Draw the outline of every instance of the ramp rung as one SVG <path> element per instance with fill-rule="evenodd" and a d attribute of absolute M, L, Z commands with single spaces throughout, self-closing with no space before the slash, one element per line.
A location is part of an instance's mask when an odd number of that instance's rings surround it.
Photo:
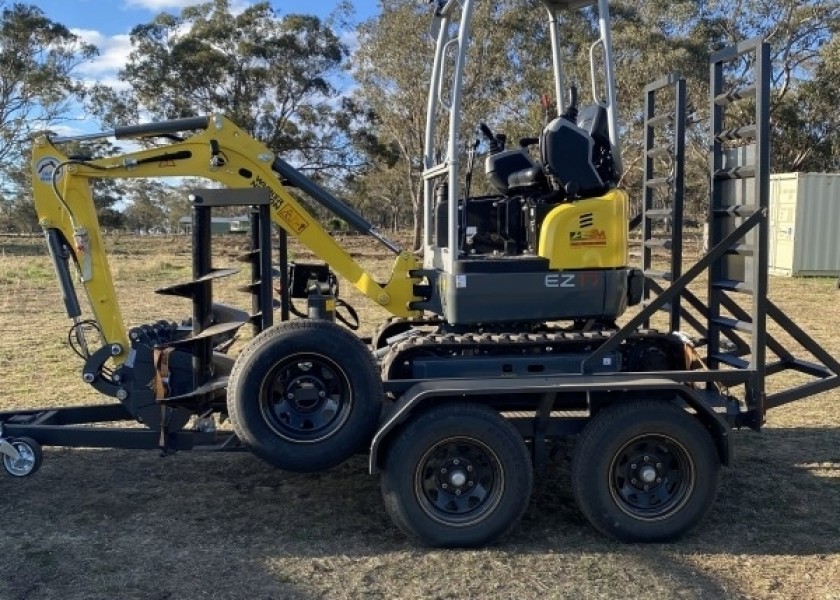
<path fill-rule="evenodd" d="M 651 249 L 658 248 L 662 248 L 668 250 L 672 248 L 672 239 L 650 239 L 643 242 L 644 246 Z"/>
<path fill-rule="evenodd" d="M 646 122 L 647 127 L 651 128 L 662 124 L 667 123 L 673 122 L 674 118 L 674 114 L 663 114 L 661 115 L 656 115 L 647 119 Z"/>
<path fill-rule="evenodd" d="M 749 362 L 733 354 L 727 353 L 712 354 L 710 358 L 727 365 L 740 369 L 747 369 L 749 366 Z"/>
<path fill-rule="evenodd" d="M 755 84 L 719 94 L 714 99 L 714 103 L 719 106 L 726 106 L 743 99 L 754 98 L 757 90 Z"/>
<path fill-rule="evenodd" d="M 653 209 L 645 210 L 644 214 L 646 218 L 654 219 L 665 218 L 671 217 L 673 214 L 673 210 L 669 208 L 670 209 Z"/>
<path fill-rule="evenodd" d="M 671 177 L 663 177 L 659 178 L 646 179 L 645 186 L 649 188 L 664 187 L 670 186 L 673 181 Z"/>
<path fill-rule="evenodd" d="M 748 217 L 764 209 L 762 209 L 747 205 L 731 205 L 733 206 L 720 207 L 713 209 L 713 214 L 720 216 L 743 217 Z"/>
<path fill-rule="evenodd" d="M 733 128 L 721 131 L 715 135 L 715 139 L 719 142 L 736 141 L 747 139 L 755 139 L 757 129 L 755 124 L 750 124 L 741 127 Z"/>
<path fill-rule="evenodd" d="M 752 287 L 744 281 L 727 279 L 712 281 L 712 288 L 727 291 L 734 291 L 749 294 L 753 293 Z"/>
<path fill-rule="evenodd" d="M 648 270 L 644 270 L 644 276 L 654 279 L 659 279 L 667 281 L 671 281 L 672 273 L 668 271 L 663 271 L 647 269 Z"/>
<path fill-rule="evenodd" d="M 714 178 L 719 180 L 742 179 L 752 178 L 755 177 L 755 165 L 744 165 L 728 169 L 719 169 L 715 171 Z"/>
<path fill-rule="evenodd" d="M 648 150 L 646 154 L 648 158 L 671 158 L 673 154 L 673 147 L 670 145 L 666 146 L 661 146 L 652 148 Z"/>
<path fill-rule="evenodd" d="M 712 317 L 709 321 L 721 327 L 746 333 L 753 333 L 753 325 L 751 322 L 725 317 Z"/>

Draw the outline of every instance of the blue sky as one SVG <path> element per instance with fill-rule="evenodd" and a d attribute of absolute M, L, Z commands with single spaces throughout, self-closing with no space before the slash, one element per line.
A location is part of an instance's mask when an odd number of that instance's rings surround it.
<path fill-rule="evenodd" d="M 39 6 L 48 17 L 73 29 L 97 32 L 103 36 L 110 37 L 127 34 L 134 25 L 146 22 L 160 12 L 177 12 L 180 8 L 192 4 L 199 4 L 200 0 L 31 0 L 26 2 Z M 329 14 L 336 6 L 338 0 L 272 0 L 270 3 L 278 14 L 301 13 L 316 14 L 323 17 Z M 356 0 L 352 2 L 356 11 L 356 18 L 360 20 L 367 18 L 377 11 L 377 0 Z M 231 0 L 234 9 L 256 3 L 245 0 Z"/>
<path fill-rule="evenodd" d="M 96 45 L 100 51 L 99 56 L 92 61 L 81 66 L 78 72 L 84 79 L 120 87 L 116 72 L 124 65 L 130 49 L 129 32 L 136 25 L 149 22 L 157 13 L 164 12 L 177 13 L 183 7 L 192 4 L 198 4 L 202 0 L 22 0 L 40 7 L 48 18 L 68 27 L 85 41 Z M 335 9 L 339 0 L 271 0 L 270 4 L 279 15 L 297 13 L 316 14 L 324 18 Z M 378 11 L 378 0 L 353 0 L 356 22 L 367 19 Z M 230 0 L 232 9 L 236 11 L 256 2 L 252 0 Z M 62 129 L 61 133 L 70 133 L 76 127 L 68 126 L 53 129 Z M 352 46 L 351 32 L 343 32 Z"/>

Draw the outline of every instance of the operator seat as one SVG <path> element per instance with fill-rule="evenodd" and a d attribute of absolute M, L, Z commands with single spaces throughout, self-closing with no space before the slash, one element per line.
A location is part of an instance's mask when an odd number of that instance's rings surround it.
<path fill-rule="evenodd" d="M 599 104 L 584 107 L 579 116 L 577 108 L 573 105 L 562 115 L 550 122 L 543 132 L 540 147 L 542 161 L 547 179 L 552 189 L 563 190 L 568 199 L 597 196 L 613 183 L 615 178 L 607 127 L 606 108 Z"/>
<path fill-rule="evenodd" d="M 601 104 L 589 105 L 578 111 L 573 103 L 566 112 L 549 123 L 544 130 L 540 138 L 526 138 L 520 141 L 520 148 L 509 150 L 495 149 L 486 159 L 485 169 L 488 179 L 503 195 L 511 196 L 532 191 L 544 192 L 559 191 L 564 199 L 571 200 L 599 195 L 609 187 L 617 183 L 608 131 L 606 107 Z M 539 142 L 541 161 L 533 160 L 526 147 Z"/>
<path fill-rule="evenodd" d="M 485 162 L 485 171 L 490 182 L 502 193 L 506 195 L 512 195 L 528 190 L 537 190 L 548 189 L 542 165 L 531 157 L 526 147 L 521 147 L 513 150 L 504 150 L 488 156 Z"/>

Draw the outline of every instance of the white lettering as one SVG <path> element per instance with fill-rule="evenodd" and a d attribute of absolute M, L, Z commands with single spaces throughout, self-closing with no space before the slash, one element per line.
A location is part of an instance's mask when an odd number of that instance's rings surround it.
<path fill-rule="evenodd" d="M 544 282 L 545 287 L 554 288 L 576 288 L 575 279 L 575 274 L 560 274 L 556 274 L 546 275 Z"/>

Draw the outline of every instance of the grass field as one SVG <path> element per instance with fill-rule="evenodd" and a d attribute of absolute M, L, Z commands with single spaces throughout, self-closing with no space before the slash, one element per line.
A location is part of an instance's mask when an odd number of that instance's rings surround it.
<path fill-rule="evenodd" d="M 2 528 L 0 535 L 0 599 L 141 599 L 422 598 L 426 599 L 543 598 L 765 598 L 840 599 L 840 392 L 833 391 L 771 411 L 763 433 L 735 432 L 736 466 L 723 471 L 718 499 L 703 524 L 680 542 L 666 545 L 625 545 L 608 541 L 589 526 L 573 502 L 564 463 L 553 464 L 538 482 L 530 508 L 513 534 L 491 548 L 468 551 L 429 551 L 400 535 L 384 513 L 376 478 L 367 475 L 364 456 L 323 474 L 299 475 L 277 471 L 246 453 L 222 454 L 182 453 L 161 459 L 156 452 L 46 448 L 43 468 L 33 477 L 17 481 L 0 473 Z M 0 238 L 0 410 L 104 402 L 80 377 L 81 363 L 65 343 L 69 326 L 42 239 Z M 127 325 L 189 316 L 189 302 L 153 294 L 155 288 L 191 278 L 188 240 L 181 238 L 110 238 L 112 265 Z M 831 280 L 771 278 L 771 297 L 834 355 L 840 357 L 840 293 Z M 353 254 L 382 279 L 392 263 L 374 248 L 353 239 Z M 345 296 L 363 315 L 366 335 L 387 316 L 344 287 Z M 216 298 L 245 307 L 235 288 L 245 282 L 245 273 L 220 283 Z M 231 266 L 243 240 L 228 240 L 216 247 L 214 266 Z M 771 386 L 791 383 L 787 377 Z"/>

